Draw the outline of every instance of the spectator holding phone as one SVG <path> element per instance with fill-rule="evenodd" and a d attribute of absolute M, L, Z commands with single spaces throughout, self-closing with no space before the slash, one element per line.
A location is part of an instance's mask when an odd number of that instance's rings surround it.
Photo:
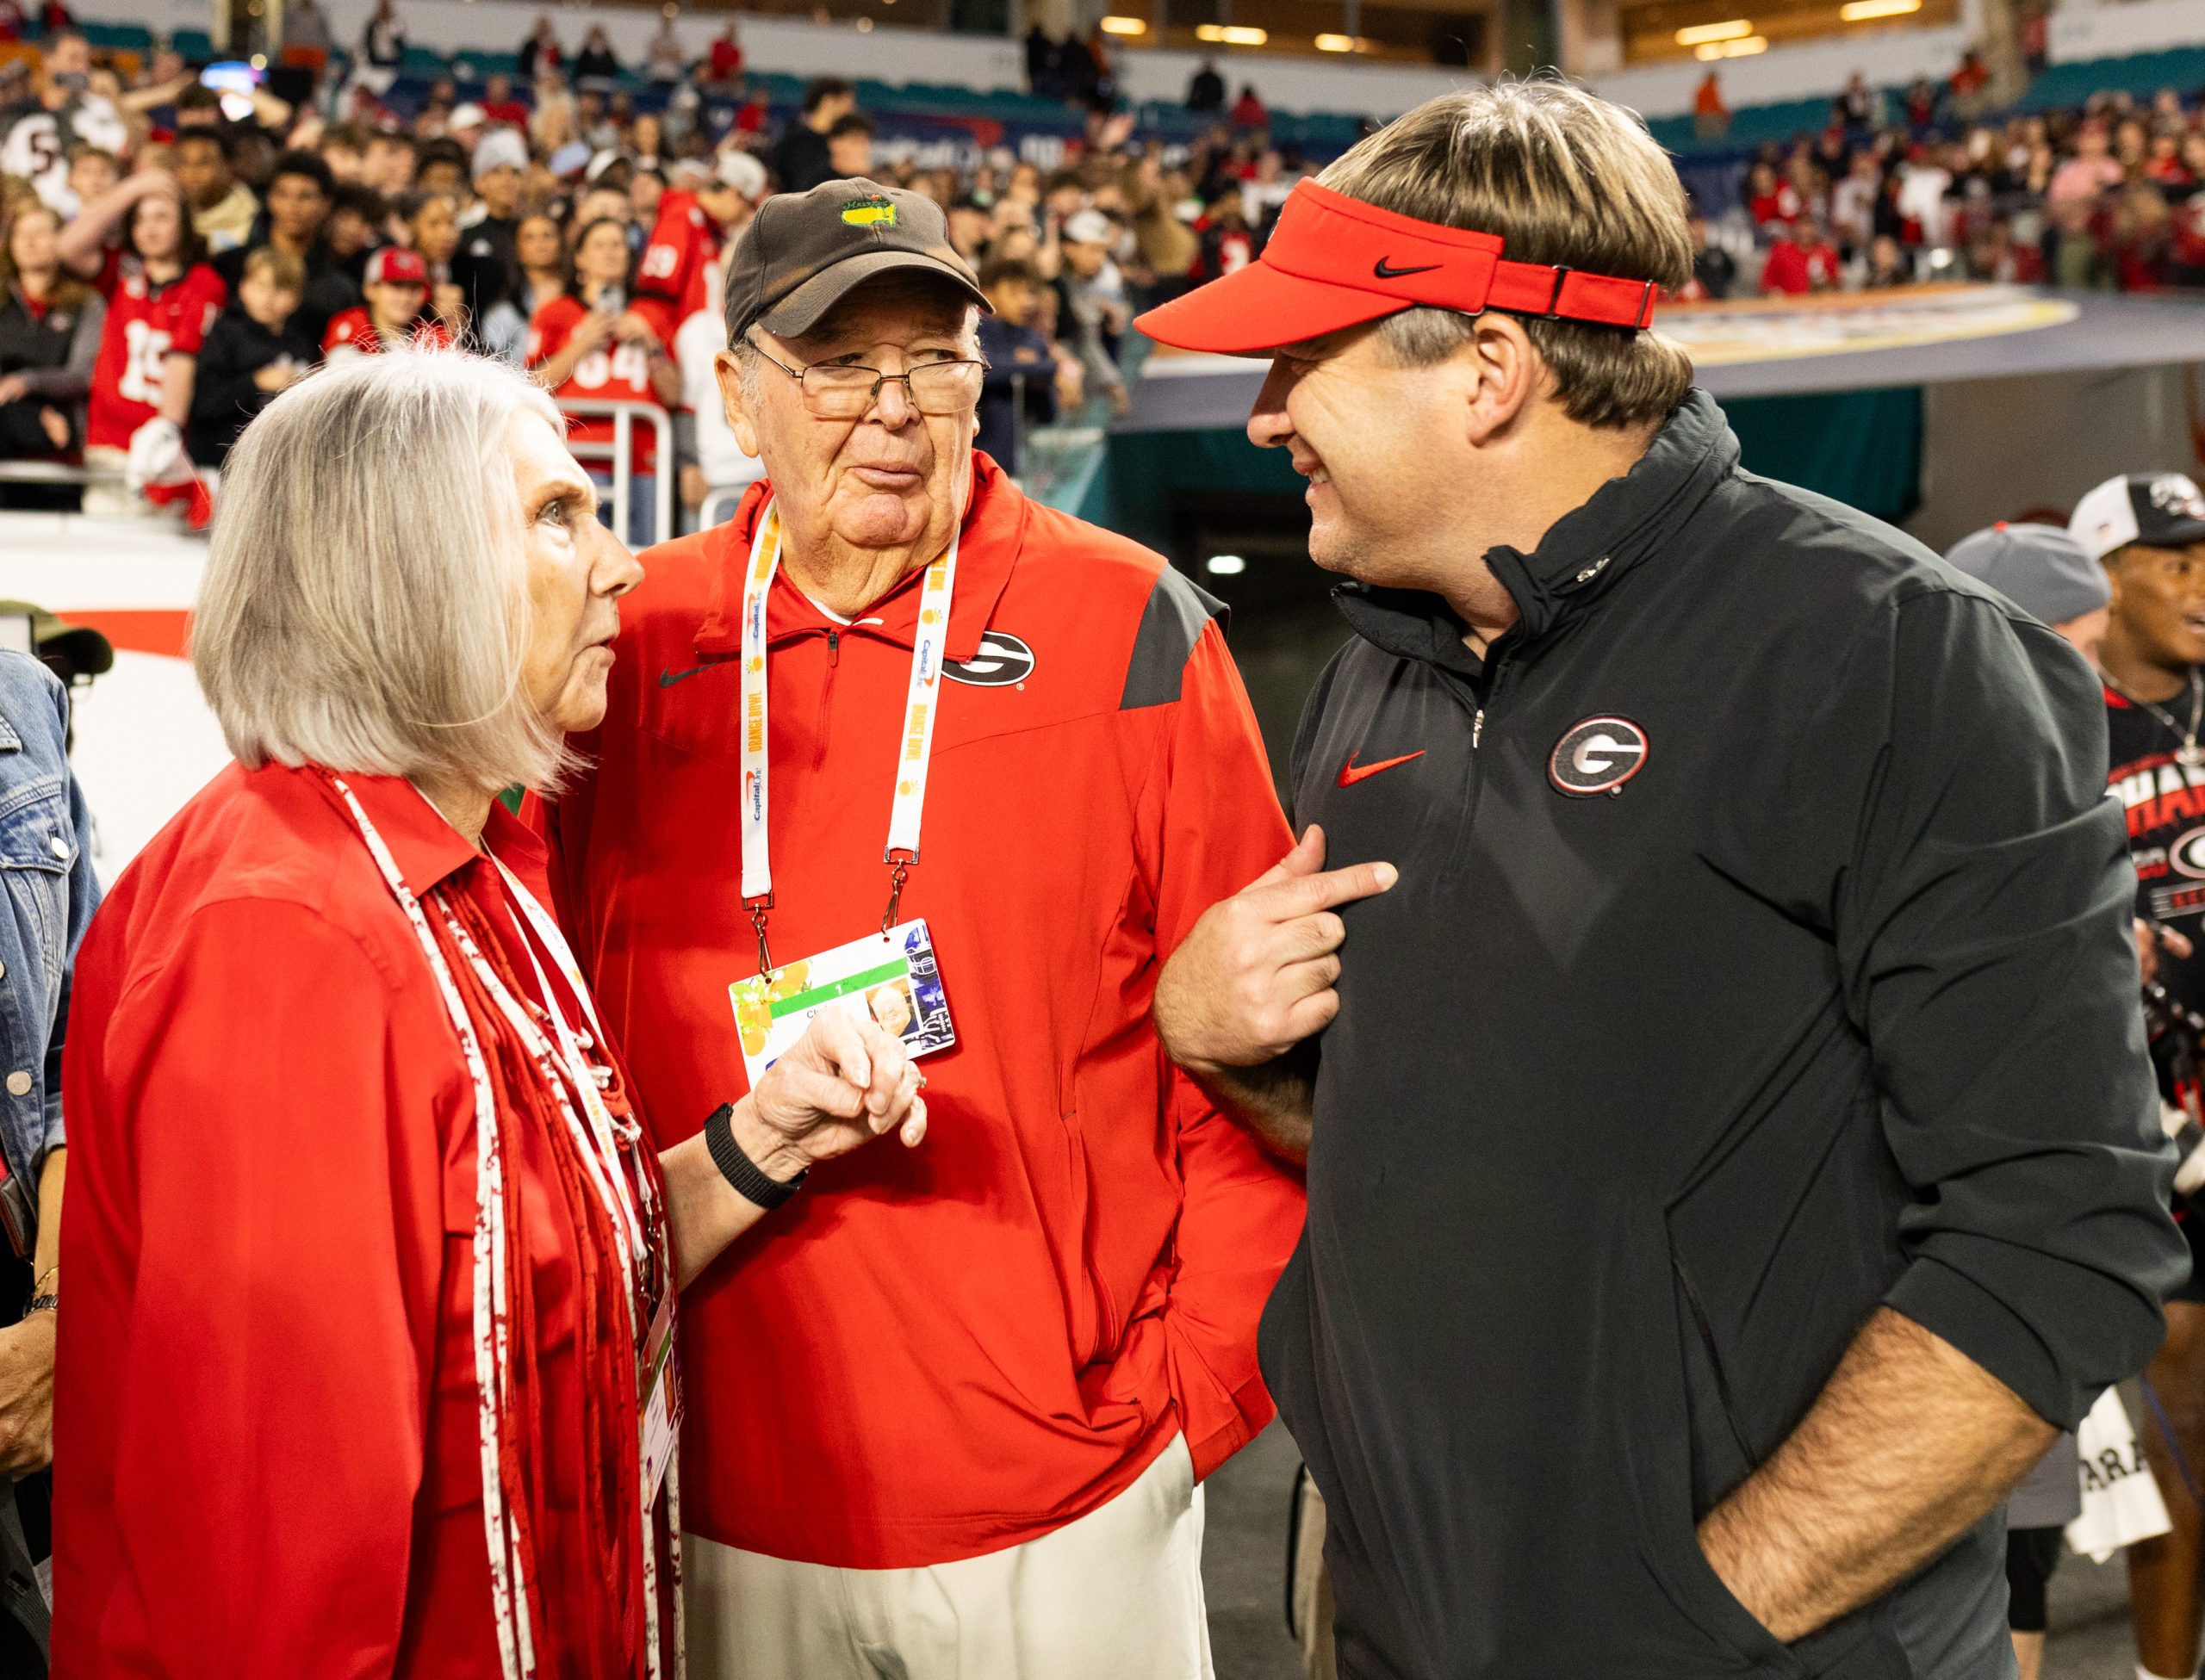
<path fill-rule="evenodd" d="M 318 347 L 292 327 L 303 293 L 304 265 L 289 254 L 263 247 L 248 257 L 236 297 L 208 331 L 202 349 L 187 441 L 190 458 L 201 467 L 220 468 L 246 425 L 275 397 L 306 374 L 317 359 Z"/>
<path fill-rule="evenodd" d="M 414 200 L 407 221 L 413 249 L 427 270 L 431 309 L 447 334 L 457 343 L 466 332 L 470 320 L 467 288 L 456 279 L 454 261 L 461 243 L 457 207 L 452 197 L 433 193 Z"/>

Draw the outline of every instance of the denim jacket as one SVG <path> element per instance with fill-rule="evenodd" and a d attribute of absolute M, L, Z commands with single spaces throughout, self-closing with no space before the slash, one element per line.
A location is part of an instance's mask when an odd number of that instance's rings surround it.
<path fill-rule="evenodd" d="M 48 1151 L 64 1144 L 60 1072 L 72 960 L 102 894 L 88 853 L 90 816 L 65 754 L 69 697 L 57 677 L 28 654 L 0 650 L 0 882 L 5 882 L 4 914 L 0 914 L 0 1148 L 9 1175 L 0 1198 L 10 1234 L 28 1244 L 35 1223 L 38 1174 Z"/>

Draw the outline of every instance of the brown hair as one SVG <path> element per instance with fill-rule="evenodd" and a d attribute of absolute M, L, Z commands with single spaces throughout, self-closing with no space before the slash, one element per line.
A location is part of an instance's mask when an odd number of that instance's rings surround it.
<path fill-rule="evenodd" d="M 23 218 L 34 214 L 47 216 L 59 233 L 65 223 L 59 214 L 33 195 L 0 221 L 0 301 L 3 301 L 20 282 L 12 253 L 14 231 Z M 59 266 L 47 294 L 46 307 L 71 313 L 79 309 L 94 294 L 93 288 L 71 273 L 65 264 Z"/>
<path fill-rule="evenodd" d="M 180 220 L 178 242 L 175 256 L 181 273 L 187 274 L 208 260 L 206 241 L 196 229 L 190 206 L 180 185 L 170 176 L 164 188 L 176 204 Z M 136 243 L 136 224 L 140 208 L 153 195 L 150 194 L 135 201 L 126 214 L 122 224 L 121 241 L 124 250 L 130 255 L 144 260 Z"/>
<path fill-rule="evenodd" d="M 1668 159 L 1631 115 L 1565 82 L 1534 79 L 1462 90 L 1432 99 L 1357 144 L 1318 177 L 1326 188 L 1418 220 L 1500 235 L 1508 259 L 1558 265 L 1680 288 L 1693 276 L 1693 248 L 1684 193 Z M 1570 418 L 1595 427 L 1624 427 L 1661 420 L 1685 397 L 1693 379 L 1691 359 L 1680 346 L 1649 331 L 1524 317 L 1525 328 L 1554 376 L 1556 396 Z M 1405 364 L 1426 365 L 1448 358 L 1471 336 L 1471 318 L 1446 309 L 1418 307 L 1386 318 L 1380 331 L 1390 351 Z"/>
<path fill-rule="evenodd" d="M 1030 287 L 1039 286 L 1041 282 L 1039 275 L 1033 265 L 1022 258 L 997 256 L 990 258 L 979 270 L 978 277 L 982 291 L 988 291 L 1005 282 L 1022 283 Z"/>
<path fill-rule="evenodd" d="M 283 291 L 302 294 L 306 282 L 305 265 L 298 257 L 270 245 L 253 249 L 245 259 L 240 277 L 249 278 L 257 274 L 264 275 L 270 283 Z"/>

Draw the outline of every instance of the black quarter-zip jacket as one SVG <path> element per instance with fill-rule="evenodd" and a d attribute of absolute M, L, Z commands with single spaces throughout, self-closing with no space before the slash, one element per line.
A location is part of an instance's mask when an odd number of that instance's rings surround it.
<path fill-rule="evenodd" d="M 1785 1441 L 1879 1303 L 1928 1327 L 2064 1427 L 2157 1348 L 2162 1299 L 2188 1263 L 2163 1200 L 2170 1174 L 2140 1018 L 2124 821 L 2105 795 L 2106 736 L 2097 684 L 2066 642 L 1898 533 L 1837 504 L 1745 473 L 1719 408 L 1695 391 L 1633 470 L 1557 524 L 1535 553 L 1487 555 L 1522 616 L 1481 661 L 1437 597 L 1347 586 L 1339 603 L 1357 634 L 1329 666 L 1306 710 L 1292 762 L 1295 822 L 1325 826 L 1331 865 L 1385 859 L 1401 871 L 1394 891 L 1347 908 L 1339 1014 L 1320 1040 L 1306 1232 L 1264 1318 L 1262 1368 L 1327 1501 L 1342 1671 L 1357 1680 L 1693 1680 L 1718 1676 L 1977 1680 L 2013 1672 L 2003 1624 L 2003 1518 L 1995 1515 L 1885 1598 L 1791 1647 L 1775 1640 L 1721 1584 L 1698 1547 L 1694 1523 Z"/>

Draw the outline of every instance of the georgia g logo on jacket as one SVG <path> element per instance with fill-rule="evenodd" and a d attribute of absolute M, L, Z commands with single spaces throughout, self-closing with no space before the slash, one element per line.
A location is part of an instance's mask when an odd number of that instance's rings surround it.
<path fill-rule="evenodd" d="M 1630 720 L 1613 716 L 1596 716 L 1575 724 L 1557 742 L 1550 758 L 1549 774 L 1553 785 L 1565 796 L 1582 797 L 1616 793 L 1643 767 L 1650 753 L 1647 734 Z"/>

